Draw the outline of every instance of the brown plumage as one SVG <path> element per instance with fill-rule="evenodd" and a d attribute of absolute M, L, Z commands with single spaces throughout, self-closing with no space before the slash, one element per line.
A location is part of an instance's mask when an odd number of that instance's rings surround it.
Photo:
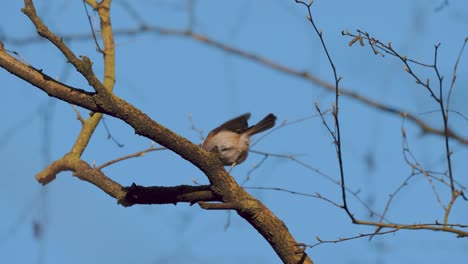
<path fill-rule="evenodd" d="M 230 120 L 224 123 L 210 132 L 202 145 L 205 150 L 218 153 L 220 159 L 225 166 L 234 166 L 243 162 L 247 158 L 251 136 L 269 129 L 275 126 L 276 116 L 270 113 L 255 125 L 248 127 L 248 120 L 250 117 L 250 113 L 245 114 Z"/>

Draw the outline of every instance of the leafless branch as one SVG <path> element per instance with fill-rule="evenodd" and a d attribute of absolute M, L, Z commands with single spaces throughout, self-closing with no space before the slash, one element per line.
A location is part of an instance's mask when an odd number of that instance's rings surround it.
<path fill-rule="evenodd" d="M 156 148 L 153 146 L 150 147 L 144 150 L 118 158 L 114 159 L 103 164 L 95 168 L 98 170 L 102 170 L 105 167 L 109 166 L 118 162 L 132 158 L 139 157 L 143 156 L 144 155 L 149 152 L 156 151 L 164 150 L 167 148 L 161 147 Z"/>
<path fill-rule="evenodd" d="M 355 222 L 355 219 L 348 206 L 346 195 L 346 189 L 343 159 L 342 156 L 341 134 L 339 114 L 339 99 L 341 95 L 341 90 L 339 87 L 339 83 L 342 77 L 338 77 L 337 71 L 334 63 L 332 59 L 327 46 L 323 37 L 323 32 L 317 28 L 312 15 L 312 11 L 311 7 L 314 1 L 310 1 L 308 4 L 299 0 L 295 0 L 295 2 L 304 5 L 307 9 L 308 14 L 307 18 L 312 26 L 317 36 L 318 36 L 323 49 L 327 57 L 330 66 L 331 66 L 335 83 L 334 82 L 335 101 L 333 107 L 332 114 L 334 118 L 334 130 L 332 131 L 323 118 L 322 112 L 320 110 L 317 103 L 315 104 L 318 111 L 322 118 L 322 120 L 330 134 L 333 138 L 338 160 L 338 163 L 340 175 L 340 184 L 342 196 L 343 208 L 352 221 Z"/>

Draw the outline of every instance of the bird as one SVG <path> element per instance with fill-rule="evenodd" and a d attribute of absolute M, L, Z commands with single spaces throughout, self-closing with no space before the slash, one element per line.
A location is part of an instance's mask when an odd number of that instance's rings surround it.
<path fill-rule="evenodd" d="M 252 114 L 247 113 L 225 122 L 211 131 L 202 144 L 202 148 L 207 151 L 217 153 L 224 166 L 231 166 L 229 172 L 237 165 L 245 161 L 248 155 L 250 143 L 250 137 L 274 127 L 277 117 L 271 113 L 266 116 L 256 124 L 252 126 L 248 127 L 248 120 Z"/>

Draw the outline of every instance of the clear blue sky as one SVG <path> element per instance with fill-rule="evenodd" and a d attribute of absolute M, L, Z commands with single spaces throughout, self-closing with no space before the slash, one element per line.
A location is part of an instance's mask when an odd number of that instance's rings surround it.
<path fill-rule="evenodd" d="M 68 151 L 81 128 L 71 105 L 57 101 L 2 69 L 0 73 L 3 94 L 0 109 L 3 119 L 0 125 L 0 157 L 3 171 L 0 192 L 0 254 L 6 263 L 278 263 L 279 259 L 264 239 L 248 223 L 233 213 L 229 229 L 223 230 L 229 215 L 222 211 L 206 211 L 186 204 L 124 207 L 95 187 L 64 172 L 44 190 L 34 179 L 35 174 Z M 228 119 L 246 112 L 252 112 L 252 121 L 257 121 L 271 111 L 278 116 L 279 123 L 316 115 L 314 101 L 326 110 L 332 106 L 333 95 L 316 85 L 211 47 L 186 37 L 163 36 L 149 33 L 140 36 L 116 36 L 116 94 L 138 107 L 155 120 L 196 143 L 200 141 L 198 133 L 190 129 L 190 113 L 196 126 L 206 132 Z M 426 91 L 414 82 L 395 58 L 375 56 L 368 47 L 348 46 L 349 38 L 341 36 L 341 30 L 363 30 L 412 58 L 429 63 L 433 61 L 434 44 L 441 42 L 439 57 L 440 69 L 448 86 L 457 54 L 468 32 L 468 5 L 462 1 L 452 1 L 439 11 L 434 11 L 445 1 L 333 1 L 315 0 L 313 16 L 323 34 L 345 88 L 416 115 L 435 127 L 442 127 L 437 107 Z M 327 81 L 333 81 L 332 72 L 317 38 L 305 17 L 305 9 L 291 1 L 196 1 L 193 31 L 298 70 L 304 70 Z M 341 113 L 344 164 L 348 188 L 360 191 L 359 197 L 381 213 L 390 194 L 411 174 L 411 169 L 403 160 L 400 117 L 378 111 L 342 96 Z M 402 231 L 388 235 L 319 246 L 307 251 L 316 263 L 464 263 L 468 248 L 468 239 L 456 239 L 453 234 L 424 231 Z M 275 191 L 249 190 L 251 194 L 266 204 L 287 226 L 297 241 L 314 245 L 317 236 L 325 240 L 372 232 L 374 228 L 353 225 L 343 211 L 321 200 Z M 21 44 L 14 41 L 35 35 L 33 25 L 20 11 L 23 1 L 5 1 L 0 11 L 0 36 L 6 48 L 17 52 L 36 68 L 73 86 L 89 90 L 84 79 L 66 63 L 63 57 L 51 44 L 44 42 Z M 295 155 L 298 159 L 338 180 L 338 168 L 332 140 L 318 117 L 280 129 L 264 139 L 254 148 L 259 151 Z M 125 161 L 105 169 L 106 174 L 123 185 L 131 184 L 169 186 L 208 182 L 203 174 L 178 156 L 165 151 L 150 153 L 140 158 Z M 275 187 L 311 194 L 319 193 L 337 202 L 341 202 L 339 187 L 315 172 L 285 159 L 269 158 L 252 175 L 246 186 Z M 186 29 L 189 22 L 186 1 L 120 1 L 113 2 L 112 21 L 115 29 L 138 27 L 138 21 L 128 13 L 129 3 L 146 23 L 174 29 Z M 400 223 L 419 223 L 442 222 L 443 212 L 428 181 L 422 177 L 416 177 L 396 197 L 387 215 L 389 220 Z M 147 148 L 152 142 L 134 134 L 133 130 L 121 121 L 107 117 L 106 123 L 112 134 L 124 147 L 120 148 L 110 139 L 101 123 L 83 157 L 87 162 L 97 164 Z M 38 13 L 56 34 L 89 34 L 90 28 L 81 1 L 37 1 Z M 427 170 L 442 172 L 446 170 L 442 137 L 422 135 L 419 128 L 406 121 L 409 144 L 414 155 Z M 460 62 L 451 108 L 468 117 L 467 99 L 468 53 Z M 455 178 L 467 187 L 467 147 L 452 141 Z M 102 62 L 92 40 L 68 42 L 76 53 L 93 59 L 95 72 L 102 77 Z M 233 174 L 240 183 L 245 180 L 248 171 L 263 158 L 252 153 L 244 163 L 234 169 Z M 467 202 L 457 201 L 449 222 L 466 224 Z M 467 138 L 467 121 L 454 114 L 449 121 L 456 130 Z M 350 196 L 350 209 L 361 219 L 369 219 L 369 213 Z M 45 232 L 39 242 L 33 235 L 33 224 L 38 221 Z M 447 188 L 436 185 L 439 196 L 445 205 L 450 200 Z M 422 70 L 418 73 L 436 83 L 433 72 Z M 375 165 L 369 166 L 368 157 L 372 157 Z"/>

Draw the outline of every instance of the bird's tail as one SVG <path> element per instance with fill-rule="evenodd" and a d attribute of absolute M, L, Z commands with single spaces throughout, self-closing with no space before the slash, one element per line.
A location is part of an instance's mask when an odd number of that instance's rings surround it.
<path fill-rule="evenodd" d="M 264 118 L 256 124 L 255 125 L 248 128 L 245 133 L 246 134 L 250 136 L 267 130 L 273 127 L 277 118 L 275 115 L 270 113 Z"/>

